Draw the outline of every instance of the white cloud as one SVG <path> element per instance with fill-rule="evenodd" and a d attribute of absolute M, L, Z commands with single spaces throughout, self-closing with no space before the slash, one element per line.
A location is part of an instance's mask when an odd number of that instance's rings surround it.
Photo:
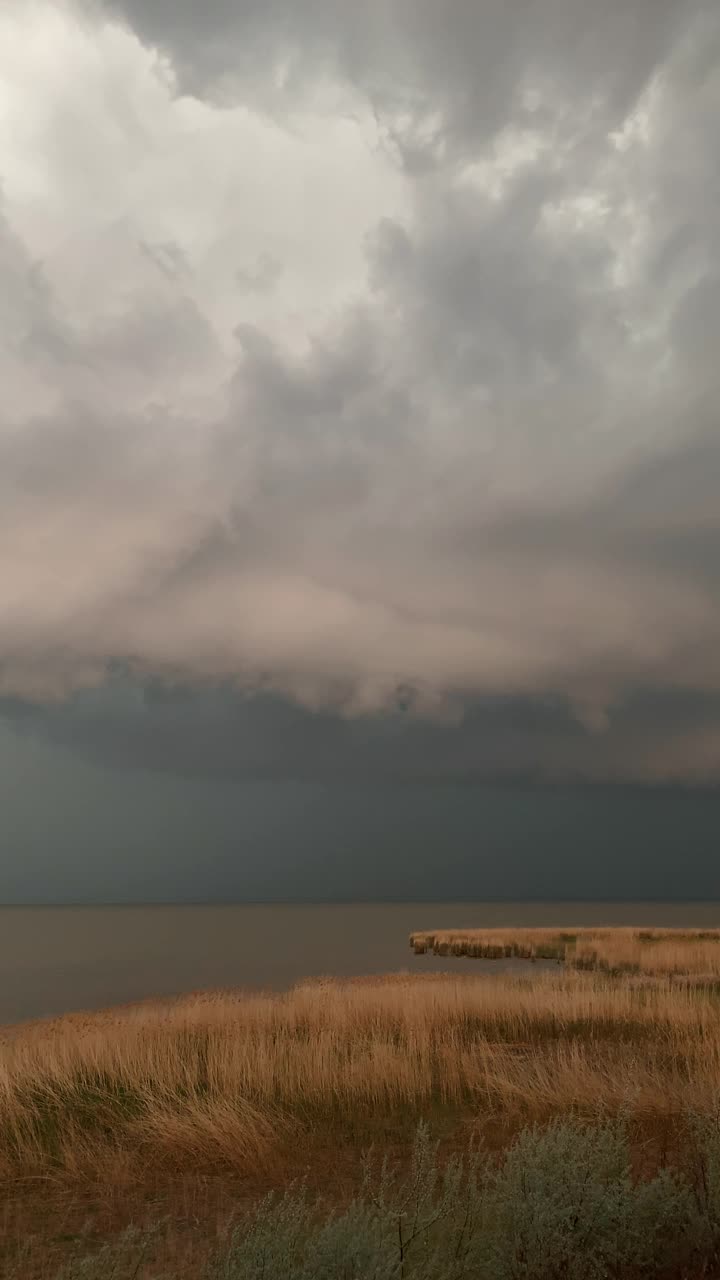
<path fill-rule="evenodd" d="M 84 326 L 126 310 L 137 290 L 169 289 L 138 250 L 140 243 L 174 245 L 186 269 L 174 283 L 193 298 L 230 352 L 234 325 L 247 318 L 294 342 L 364 290 L 363 234 L 385 212 L 401 213 L 405 207 L 404 184 L 376 144 L 376 128 L 369 106 L 350 91 L 328 90 L 307 108 L 280 122 L 246 104 L 221 107 L 178 92 L 171 65 L 128 30 L 108 20 L 82 18 L 75 5 L 38 2 L 5 9 L 0 17 L 0 152 L 5 214 L 32 258 L 39 259 L 69 322 Z M 271 297 L 246 299 L 237 285 L 237 271 L 248 261 L 270 254 L 284 271 Z"/>

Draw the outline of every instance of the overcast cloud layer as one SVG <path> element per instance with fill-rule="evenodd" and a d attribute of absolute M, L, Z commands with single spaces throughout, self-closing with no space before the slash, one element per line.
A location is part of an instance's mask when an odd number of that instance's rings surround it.
<path fill-rule="evenodd" d="M 373 1 L 106 0 L 104 4 L 30 0 L 0 8 L 0 685 L 7 715 L 105 757 L 184 771 L 273 776 L 523 777 L 707 782 L 720 780 L 720 360 L 720 10 L 714 0 L 544 0 L 530 7 L 497 0 Z"/>

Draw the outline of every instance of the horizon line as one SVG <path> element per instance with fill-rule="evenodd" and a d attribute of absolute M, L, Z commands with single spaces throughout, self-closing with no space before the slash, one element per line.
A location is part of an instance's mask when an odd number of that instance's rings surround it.
<path fill-rule="evenodd" d="M 595 904 L 599 905 L 638 904 L 659 905 L 720 904 L 720 897 L 694 896 L 661 896 L 619 895 L 603 897 L 588 896 L 584 897 L 558 895 L 549 897 L 496 896 L 485 898 L 437 897 L 409 898 L 394 897 L 365 898 L 209 899 L 159 899 L 30 901 L 0 902 L 0 909 L 65 908 L 143 907 L 215 906 L 219 907 L 282 906 L 342 906 L 459 905 L 474 906 L 516 904 L 550 905 Z"/>

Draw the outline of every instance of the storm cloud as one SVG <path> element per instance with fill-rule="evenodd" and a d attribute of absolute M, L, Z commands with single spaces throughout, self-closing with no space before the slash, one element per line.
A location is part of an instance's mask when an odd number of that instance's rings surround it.
<path fill-rule="evenodd" d="M 0 13 L 0 689 L 4 718 L 104 761 L 187 774 L 256 778 L 710 782 L 720 781 L 720 367 L 716 352 L 720 320 L 720 15 L 714 2 L 512 3 L 315 3 L 32 2 Z"/>

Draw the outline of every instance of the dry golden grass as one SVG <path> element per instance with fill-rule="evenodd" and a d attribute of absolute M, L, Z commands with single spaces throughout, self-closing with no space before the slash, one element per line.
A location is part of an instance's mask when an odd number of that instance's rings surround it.
<path fill-rule="evenodd" d="M 489 959 L 512 957 L 531 959 L 556 959 L 574 967 L 664 975 L 678 974 L 720 977 L 720 930 L 609 928 L 543 929 L 505 928 L 499 929 L 446 930 L 411 933 L 410 943 L 416 954 L 432 953 L 444 956 L 466 956 Z"/>
<path fill-rule="evenodd" d="M 714 990 L 665 980 L 621 980 L 594 973 L 560 970 L 527 978 L 445 976 L 305 984 L 284 995 L 215 994 L 27 1025 L 0 1040 L 0 1179 L 37 1176 L 79 1180 L 147 1167 L 226 1166 L 256 1171 L 269 1166 L 295 1136 L 322 1131 L 370 1133 L 380 1117 L 414 1126 L 417 1116 L 440 1110 L 463 1114 L 475 1123 L 503 1114 L 515 1123 L 569 1109 L 591 1112 L 623 1108 L 639 1115 L 675 1115 L 686 1109 L 713 1107 L 720 1083 L 720 1004 Z"/>
<path fill-rule="evenodd" d="M 410 936 L 410 944 L 416 954 L 432 953 L 443 956 L 450 955 L 493 959 L 507 957 L 534 959 L 539 957 L 550 958 L 564 958 L 569 943 L 579 933 L 597 934 L 595 930 L 576 930 L 564 932 L 554 928 L 506 928 L 441 930 L 413 932 Z"/>
<path fill-rule="evenodd" d="M 714 985 L 637 975 L 624 976 L 559 967 L 526 975 L 397 975 L 391 978 L 306 983 L 280 996 L 219 992 L 6 1028 L 0 1035 L 0 1264 L 35 1239 L 23 1280 L 49 1274 L 48 1264 L 89 1221 L 98 1240 L 127 1224 L 167 1216 L 171 1274 L 197 1274 L 193 1240 L 223 1232 L 228 1214 L 257 1193 L 301 1175 L 336 1198 L 352 1194 L 359 1150 L 373 1142 L 400 1159 L 406 1152 L 419 1117 L 427 1118 L 447 1149 L 464 1145 L 470 1131 L 499 1146 L 526 1123 L 569 1111 L 588 1116 L 624 1112 L 640 1138 L 638 1159 L 651 1161 L 678 1143 L 684 1115 L 691 1110 L 711 1112 L 720 1096 L 720 1000 Z"/>

